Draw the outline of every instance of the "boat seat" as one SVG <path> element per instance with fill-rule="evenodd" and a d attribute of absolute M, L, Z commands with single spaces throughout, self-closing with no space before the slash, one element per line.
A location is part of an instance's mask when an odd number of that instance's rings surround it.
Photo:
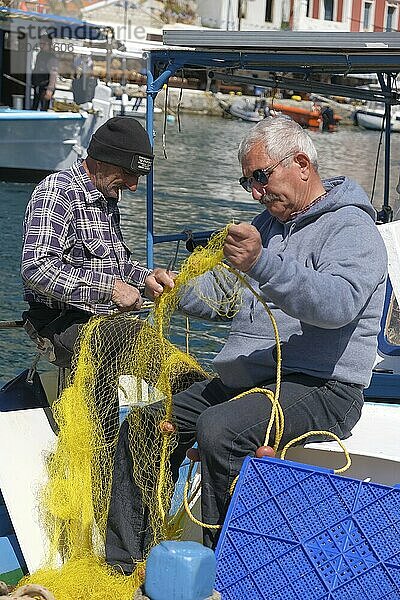
<path fill-rule="evenodd" d="M 351 437 L 343 441 L 344 445 L 350 454 L 352 463 L 349 469 L 341 475 L 348 477 L 354 477 L 361 480 L 370 479 L 375 482 L 387 485 L 395 485 L 400 483 L 400 470 L 399 466 L 400 448 L 400 437 L 398 433 L 400 426 L 400 406 L 395 404 L 387 404 L 368 402 L 364 406 L 361 418 L 354 428 Z M 304 447 L 297 446 L 288 450 L 286 458 L 294 461 L 332 469 L 340 468 L 346 463 L 342 450 L 336 442 L 307 443 Z"/>

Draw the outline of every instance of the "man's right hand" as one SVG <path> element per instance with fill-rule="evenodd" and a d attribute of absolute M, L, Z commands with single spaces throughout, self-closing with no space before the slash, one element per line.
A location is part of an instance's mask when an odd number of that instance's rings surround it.
<path fill-rule="evenodd" d="M 122 281 L 123 280 L 116 279 L 115 282 L 112 297 L 112 301 L 117 307 L 120 312 L 125 312 L 135 310 L 139 310 L 143 303 L 143 299 L 138 289 Z"/>

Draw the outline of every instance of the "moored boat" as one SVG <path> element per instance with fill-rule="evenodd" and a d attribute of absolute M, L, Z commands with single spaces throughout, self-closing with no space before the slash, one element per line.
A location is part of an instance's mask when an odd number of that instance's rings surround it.
<path fill-rule="evenodd" d="M 82 153 L 96 118 L 92 115 L 69 112 L 61 113 L 50 111 L 46 112 L 27 110 L 18 110 L 6 108 L 0 111 L 0 179 L 15 181 L 37 181 L 53 171 L 69 167 Z"/>
<path fill-rule="evenodd" d="M 263 115 L 260 114 L 259 110 L 257 110 L 254 104 L 247 99 L 239 101 L 233 102 L 229 107 L 228 111 L 232 116 L 245 121 L 254 122 L 258 122 L 263 119 Z"/>
<path fill-rule="evenodd" d="M 133 99 L 125 103 L 113 96 L 110 87 L 100 83 L 96 87 L 93 101 L 82 106 L 79 112 L 50 110 L 46 111 L 20 110 L 8 107 L 0 108 L 0 180 L 36 182 L 50 173 L 68 168 L 79 158 L 83 157 L 92 134 L 108 118 L 123 115 L 141 119 L 146 119 L 146 101 L 137 102 Z M 155 112 L 160 113 L 161 109 L 157 108 Z"/>
<path fill-rule="evenodd" d="M 113 94 L 113 89 L 91 77 L 91 100 L 77 99 L 81 104 L 72 106 L 74 100 L 73 83 L 83 79 L 76 79 L 69 85 L 70 89 L 56 90 L 53 97 L 54 109 L 43 111 L 30 111 L 33 52 L 43 27 L 49 28 L 53 38 L 64 41 L 55 45 L 63 48 L 76 49 L 70 41 L 74 39 L 89 41 L 93 39 L 105 42 L 107 36 L 102 27 L 66 17 L 23 11 L 2 6 L 0 10 L 0 18 L 12 42 L 8 42 L 4 34 L 0 39 L 0 50 L 2 57 L 0 64 L 0 76 L 4 79 L 1 87 L 0 130 L 0 180 L 36 182 L 52 172 L 67 168 L 78 158 L 83 156 L 92 133 L 107 119 L 118 114 L 125 114 L 142 118 L 146 116 L 146 99 L 140 98 L 127 101 L 125 107 Z M 15 73 L 15 67 L 20 64 L 26 65 L 26 72 Z M 109 49 L 110 57 L 114 52 L 123 57 L 131 55 Z M 106 56 L 108 49 L 102 48 L 102 55 Z M 87 55 L 90 50 L 82 46 Z M 8 46 L 13 48 L 12 53 Z"/>
<path fill-rule="evenodd" d="M 385 107 L 383 103 L 377 102 L 369 102 L 362 108 L 356 110 L 353 115 L 354 122 L 361 127 L 372 130 L 381 130 L 384 128 L 385 114 Z M 400 110 L 393 106 L 391 112 L 390 126 L 392 132 L 400 132 Z"/>
<path fill-rule="evenodd" d="M 278 103 L 274 101 L 271 107 L 271 110 L 282 113 L 291 117 L 295 121 L 304 127 L 318 129 L 322 129 L 330 131 L 334 131 L 342 118 L 338 115 L 334 114 L 332 110 L 327 107 L 322 107 L 321 105 L 311 102 L 309 107 L 300 106 Z"/>

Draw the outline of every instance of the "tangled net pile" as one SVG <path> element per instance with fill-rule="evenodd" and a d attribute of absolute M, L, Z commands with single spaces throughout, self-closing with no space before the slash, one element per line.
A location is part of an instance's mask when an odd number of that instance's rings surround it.
<path fill-rule="evenodd" d="M 143 501 L 149 512 L 152 535 L 147 550 L 172 534 L 168 522 L 168 514 L 173 488 L 169 457 L 177 443 L 175 429 L 172 422 L 172 395 L 194 381 L 209 376 L 192 356 L 172 345 L 167 339 L 171 316 L 178 307 L 180 293 L 199 293 L 195 279 L 213 268 L 222 289 L 228 290 L 227 279 L 233 276 L 222 264 L 222 250 L 227 228 L 212 238 L 205 248 L 200 247 L 183 263 L 172 290 L 166 290 L 157 301 L 154 309 L 144 322 L 126 314 L 94 318 L 84 327 L 80 340 L 80 350 L 74 366 L 70 385 L 53 407 L 54 416 L 59 428 L 57 447 L 48 460 L 48 482 L 41 501 L 44 521 L 50 538 L 50 551 L 46 565 L 22 582 L 42 585 L 51 591 L 57 600 L 130 600 L 143 580 L 143 569 L 137 567 L 132 576 L 126 576 L 109 567 L 104 561 L 104 545 L 108 507 L 110 498 L 114 454 L 119 430 L 119 396 L 123 396 L 126 404 L 132 404 L 128 418 L 135 480 L 141 490 Z M 240 286 L 236 285 L 231 293 L 225 296 L 225 302 L 212 307 L 220 314 L 233 314 L 240 301 Z"/>

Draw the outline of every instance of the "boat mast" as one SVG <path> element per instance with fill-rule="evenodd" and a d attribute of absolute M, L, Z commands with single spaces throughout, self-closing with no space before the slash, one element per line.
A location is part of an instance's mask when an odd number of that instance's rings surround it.
<path fill-rule="evenodd" d="M 154 262 L 154 213 L 153 209 L 154 203 L 154 181 L 153 168 L 147 176 L 146 195 L 146 245 L 147 267 L 153 270 Z M 146 115 L 146 128 L 152 148 L 154 144 L 153 124 L 154 120 L 154 104 L 155 94 L 152 92 L 154 80 L 152 58 L 151 53 L 147 53 L 147 83 L 146 90 L 147 94 Z"/>
<path fill-rule="evenodd" d="M 383 204 L 381 210 L 378 214 L 379 221 L 388 222 L 393 220 L 393 211 L 390 205 L 390 163 L 391 141 L 391 108 L 392 76 L 389 72 L 386 76 L 386 82 L 383 73 L 377 73 L 378 78 L 382 91 L 385 92 L 385 114 L 384 118 L 385 134 L 385 149 L 384 172 L 384 195 Z"/>

